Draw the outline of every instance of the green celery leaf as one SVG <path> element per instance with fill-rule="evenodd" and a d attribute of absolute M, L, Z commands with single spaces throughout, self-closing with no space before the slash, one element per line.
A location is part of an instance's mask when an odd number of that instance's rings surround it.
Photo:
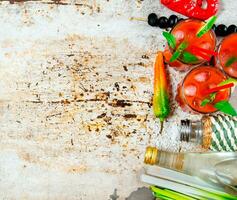
<path fill-rule="evenodd" d="M 177 199 L 178 197 L 178 199 L 189 200 L 189 197 L 186 198 L 185 195 L 182 194 L 181 196 L 178 192 L 174 193 L 170 192 L 169 190 L 165 190 L 157 187 L 155 186 L 151 186 L 150 188 L 156 197 L 163 196 L 173 199 Z"/>
<path fill-rule="evenodd" d="M 198 31 L 197 36 L 198 37 L 200 38 L 201 37 L 210 30 L 211 30 L 214 24 L 217 19 L 217 18 L 216 16 L 212 16 L 212 17 L 208 19 L 208 20 L 203 27 L 200 27 L 202 28 Z"/>
<path fill-rule="evenodd" d="M 173 62 L 179 58 L 181 54 L 181 52 L 177 51 L 175 51 L 170 60 L 170 62 Z"/>
<path fill-rule="evenodd" d="M 192 197 L 178 192 L 167 189 L 164 189 L 164 191 L 170 191 L 168 192 L 175 195 L 179 195 L 181 198 L 182 199 L 192 200 L 196 200 L 196 199 Z"/>
<path fill-rule="evenodd" d="M 217 85 L 220 86 L 221 86 L 231 83 L 237 84 L 237 79 L 231 78 L 226 79 L 228 80 L 222 81 L 222 82 Z"/>
<path fill-rule="evenodd" d="M 198 61 L 198 58 L 194 55 L 186 51 L 184 52 L 183 53 L 183 61 L 187 63 L 190 63 Z"/>
<path fill-rule="evenodd" d="M 212 102 L 211 101 L 210 99 L 204 99 L 201 103 L 202 108 L 203 107 Z"/>
<path fill-rule="evenodd" d="M 165 37 L 167 41 L 169 46 L 173 49 L 175 49 L 176 45 L 176 39 L 172 34 L 167 32 L 163 32 L 163 36 Z"/>
<path fill-rule="evenodd" d="M 161 195 L 154 193 L 154 196 L 160 200 L 175 200 L 175 199 Z"/>
<path fill-rule="evenodd" d="M 201 106 L 206 106 L 208 104 L 213 103 L 214 99 L 215 101 L 216 95 L 218 93 L 211 93 L 209 97 L 204 99 L 201 103 Z M 232 83 L 237 84 L 237 79 L 231 78 L 226 79 L 228 80 L 222 81 L 222 82 L 217 85 L 220 86 L 221 86 Z"/>
<path fill-rule="evenodd" d="M 213 94 L 209 94 L 211 95 L 209 96 L 212 103 L 215 99 L 217 94 L 218 93 L 211 93 Z"/>
<path fill-rule="evenodd" d="M 184 41 L 184 42 L 181 43 L 172 56 L 170 60 L 170 62 L 173 62 L 179 58 L 183 52 L 188 46 L 188 43 Z"/>
<path fill-rule="evenodd" d="M 215 108 L 222 112 L 226 114 L 228 114 L 232 116 L 237 116 L 237 112 L 236 111 L 231 104 L 227 101 L 223 100 L 224 101 L 217 102 L 214 106 Z"/>
<path fill-rule="evenodd" d="M 230 67 L 233 63 L 237 62 L 237 57 L 233 56 L 234 57 L 229 58 L 225 64 L 225 67 Z"/>
<path fill-rule="evenodd" d="M 201 106 L 206 106 L 208 104 L 214 103 L 212 102 L 215 100 L 216 96 L 217 93 L 211 93 L 208 98 L 204 99 L 201 103 Z"/>

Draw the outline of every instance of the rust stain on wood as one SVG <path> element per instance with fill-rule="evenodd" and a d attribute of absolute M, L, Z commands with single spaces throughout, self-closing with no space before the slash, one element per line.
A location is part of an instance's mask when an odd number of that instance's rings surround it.
<path fill-rule="evenodd" d="M 79 166 L 75 165 L 73 166 L 71 166 L 65 169 L 66 172 L 71 173 L 83 173 L 88 172 L 88 170 L 87 166 L 83 165 L 77 165 Z"/>
<path fill-rule="evenodd" d="M 135 178 L 136 173 L 142 165 L 142 158 L 144 150 L 147 144 L 153 144 L 156 137 L 154 130 L 155 124 L 152 112 L 152 81 L 154 49 L 151 37 L 146 35 L 137 23 L 128 21 L 128 15 L 133 13 L 132 8 L 137 6 L 136 2 L 128 1 L 111 1 L 77 0 L 52 1 L 48 0 L 36 1 L 17 1 L 10 1 L 15 5 L 9 5 L 5 2 L 1 2 L 1 6 L 5 6 L 3 10 L 3 21 L 11 21 L 14 29 L 7 34 L 3 35 L 1 42 L 2 56 L 0 72 L 1 76 L 0 115 L 1 125 L 0 129 L 1 149 L 0 153 L 5 151 L 0 167 L 4 166 L 3 162 L 6 158 L 9 167 L 14 166 L 11 170 L 23 174 L 24 178 L 31 177 L 35 181 L 33 186 L 24 183 L 24 188 L 29 188 L 26 194 L 32 194 L 31 187 L 38 189 L 39 199 L 48 199 L 47 188 L 57 188 L 58 192 L 65 191 L 66 197 L 50 191 L 50 197 L 57 199 L 91 199 L 95 198 L 107 199 L 101 192 L 110 189 L 111 183 L 116 184 L 123 190 L 130 191 L 131 184 L 135 186 L 139 184 Z M 95 194 L 84 194 L 91 186 L 96 188 Z M 116 22 L 123 28 L 129 28 L 126 34 L 117 27 Z M 14 182 L 20 192 L 22 182 Z M 76 191 L 72 184 L 79 186 L 81 191 Z M 10 183 L 10 179 L 0 177 L 6 183 Z M 90 176 L 96 176 L 99 180 L 93 180 Z M 129 13 L 121 14 L 125 8 Z M 15 28 L 21 30 L 14 35 Z M 132 178 L 125 182 L 130 173 Z M 80 195 L 73 198 L 72 194 Z M 113 7 L 113 14 L 109 11 Z M 142 40 L 137 42 L 136 37 Z M 114 21 L 114 17 L 119 19 Z M 7 28 L 7 23 L 3 22 Z"/>

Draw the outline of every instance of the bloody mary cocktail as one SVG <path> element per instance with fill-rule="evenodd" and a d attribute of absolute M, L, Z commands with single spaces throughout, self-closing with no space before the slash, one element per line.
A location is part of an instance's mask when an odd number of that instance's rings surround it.
<path fill-rule="evenodd" d="M 211 103 L 209 103 L 203 106 L 202 104 L 204 99 L 210 98 L 210 94 L 206 94 L 205 91 L 208 89 L 216 88 L 220 83 L 227 79 L 227 78 L 221 70 L 217 68 L 209 66 L 201 66 L 195 68 L 188 73 L 181 84 L 180 83 L 178 87 L 176 99 L 184 111 L 193 111 L 199 113 L 212 113 L 218 110 L 214 107 L 214 104 L 220 101 L 229 99 L 231 91 L 230 88 L 221 90 L 216 93 L 214 98 Z"/>
<path fill-rule="evenodd" d="M 220 45 L 218 55 L 219 62 L 224 71 L 230 76 L 237 78 L 237 33 L 233 33 L 235 34 L 232 34 L 223 39 L 223 40 Z M 231 60 L 232 58 L 232 62 L 230 62 L 230 65 L 225 65 Z"/>
<path fill-rule="evenodd" d="M 181 21 L 171 30 L 171 34 L 176 38 L 176 49 L 172 49 L 168 48 L 165 50 L 164 55 L 166 59 L 170 66 L 175 68 L 180 71 L 184 71 L 188 69 L 192 66 L 199 64 L 204 63 L 206 60 L 201 57 L 197 56 L 197 60 L 188 63 L 184 60 L 182 56 L 177 60 L 173 62 L 170 63 L 169 61 L 173 53 L 182 42 L 187 42 L 189 46 L 185 50 L 185 51 L 190 52 L 190 50 L 191 46 L 195 46 L 204 49 L 214 51 L 216 46 L 216 38 L 215 33 L 211 30 L 206 33 L 201 37 L 197 37 L 197 35 L 198 31 L 206 24 L 203 21 L 194 19 L 189 19 Z"/>

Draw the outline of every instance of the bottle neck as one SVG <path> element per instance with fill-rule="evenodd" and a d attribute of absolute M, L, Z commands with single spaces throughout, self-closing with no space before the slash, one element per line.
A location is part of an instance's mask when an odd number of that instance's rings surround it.
<path fill-rule="evenodd" d="M 164 168 L 172 169 L 180 171 L 183 171 L 184 160 L 185 154 L 181 153 L 175 153 L 163 151 L 158 151 L 158 149 L 154 147 L 147 147 L 144 162 L 147 164 L 153 165 L 157 165 L 161 167 L 166 167 Z"/>
<path fill-rule="evenodd" d="M 179 130 L 180 132 L 180 139 L 181 141 L 192 142 L 198 144 L 202 144 L 203 138 L 203 125 L 202 121 L 192 121 L 187 119 L 185 120 L 181 120 L 181 125 Z"/>
<path fill-rule="evenodd" d="M 181 153 L 174 153 L 162 151 L 160 152 L 159 152 L 157 161 L 156 165 L 170 169 L 176 170 L 179 171 L 183 171 L 184 159 L 185 154 Z"/>

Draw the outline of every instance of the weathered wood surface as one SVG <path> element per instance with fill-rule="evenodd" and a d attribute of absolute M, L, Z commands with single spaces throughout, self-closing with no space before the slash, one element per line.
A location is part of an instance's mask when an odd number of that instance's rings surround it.
<path fill-rule="evenodd" d="M 154 121 L 151 106 L 153 70 L 152 65 L 155 53 L 158 48 L 163 49 L 164 40 L 161 36 L 161 30 L 149 27 L 145 22 L 128 21 L 131 16 L 146 17 L 151 11 L 168 16 L 172 13 L 161 6 L 158 1 L 124 1 L 88 0 L 60 1 L 40 0 L 20 2 L 21 1 L 0 1 L 0 112 L 0 198 L 8 200 L 13 199 L 71 199 L 109 199 L 109 195 L 117 188 L 120 199 L 124 199 L 133 190 L 141 184 L 138 176 L 142 166 L 144 149 L 148 144 L 157 145 L 161 148 L 175 151 L 188 149 L 192 147 L 172 141 L 180 118 L 187 117 L 197 118 L 200 116 L 190 116 L 181 112 L 180 109 L 175 109 L 165 126 L 165 133 L 161 136 L 156 136 L 160 124 Z M 236 14 L 237 5 L 235 1 L 227 0 L 224 6 L 225 10 L 221 14 L 219 22 L 236 23 Z M 169 68 L 174 92 L 178 81 L 184 76 Z M 176 102 L 172 101 L 172 107 L 177 108 Z"/>

